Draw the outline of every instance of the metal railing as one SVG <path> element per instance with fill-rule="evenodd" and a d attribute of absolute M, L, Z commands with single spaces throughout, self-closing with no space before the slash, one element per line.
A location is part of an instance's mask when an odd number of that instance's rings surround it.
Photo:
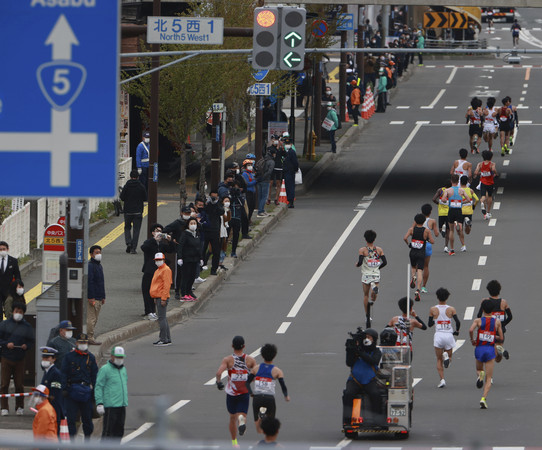
<path fill-rule="evenodd" d="M 437 49 L 435 48 L 443 49 L 447 49 L 451 48 L 458 49 L 487 49 L 487 39 L 470 40 L 440 39 L 425 39 L 425 47 L 430 48 Z"/>

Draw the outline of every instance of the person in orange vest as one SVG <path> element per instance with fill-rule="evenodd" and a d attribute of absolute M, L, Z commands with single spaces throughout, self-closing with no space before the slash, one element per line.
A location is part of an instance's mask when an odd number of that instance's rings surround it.
<path fill-rule="evenodd" d="M 49 389 L 44 385 L 41 384 L 36 387 L 32 388 L 33 394 L 30 401 L 30 408 L 37 411 L 36 415 L 33 422 L 33 435 L 35 439 L 45 440 L 58 441 L 57 432 L 57 416 L 55 410 L 48 399 L 49 395 Z"/>
<path fill-rule="evenodd" d="M 351 84 L 353 88 L 350 96 L 350 100 L 352 105 L 354 122 L 354 126 L 358 126 L 358 118 L 360 115 L 361 96 L 361 92 L 356 80 L 351 80 Z"/>
<path fill-rule="evenodd" d="M 159 340 L 152 344 L 158 347 L 171 345 L 171 339 L 169 325 L 167 319 L 167 310 L 170 294 L 170 289 L 172 282 L 172 271 L 165 262 L 165 257 L 163 253 L 156 253 L 154 259 L 158 268 L 154 273 L 150 289 L 150 295 L 155 301 L 159 325 L 160 325 Z"/>

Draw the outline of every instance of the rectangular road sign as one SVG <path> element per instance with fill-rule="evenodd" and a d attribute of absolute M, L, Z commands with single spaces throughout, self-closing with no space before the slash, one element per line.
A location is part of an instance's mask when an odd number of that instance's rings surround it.
<path fill-rule="evenodd" d="M 49 197 L 113 197 L 116 191 L 119 97 L 120 0 L 99 1 L 1 0 L 0 5 L 0 42 L 14 44 L 3 46 L 0 76 L 0 159 L 4 168 L 0 185 L 0 196 Z"/>
<path fill-rule="evenodd" d="M 222 45 L 224 32 L 224 18 L 182 17 L 153 16 L 149 16 L 147 20 L 147 43 L 194 44 Z"/>
<path fill-rule="evenodd" d="M 249 87 L 248 91 L 249 95 L 256 95 L 267 96 L 271 95 L 271 83 L 256 83 Z"/>
<path fill-rule="evenodd" d="M 337 17 L 337 25 L 336 29 L 342 31 L 346 31 L 353 30 L 354 28 L 354 15 L 352 14 L 338 14 Z"/>

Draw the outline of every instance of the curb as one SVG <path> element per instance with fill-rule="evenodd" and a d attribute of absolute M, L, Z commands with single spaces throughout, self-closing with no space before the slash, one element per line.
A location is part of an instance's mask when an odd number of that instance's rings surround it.
<path fill-rule="evenodd" d="M 221 272 L 211 281 L 209 276 L 204 289 L 198 293 L 198 301 L 193 303 L 180 303 L 176 300 L 170 300 L 170 309 L 167 314 L 168 323 L 172 326 L 182 322 L 195 315 L 209 302 L 213 294 L 220 288 L 222 281 L 228 279 L 242 260 L 252 252 L 266 237 L 268 232 L 274 228 L 287 213 L 288 209 L 285 204 L 281 204 L 253 230 L 253 240 L 240 240 L 237 252 L 238 258 L 227 257 L 225 261 L 229 268 L 228 272 Z M 121 342 L 159 331 L 158 321 L 141 320 L 112 331 L 106 332 L 98 337 L 102 343 L 97 351 L 93 352 L 98 362 L 108 356 L 111 347 Z"/>

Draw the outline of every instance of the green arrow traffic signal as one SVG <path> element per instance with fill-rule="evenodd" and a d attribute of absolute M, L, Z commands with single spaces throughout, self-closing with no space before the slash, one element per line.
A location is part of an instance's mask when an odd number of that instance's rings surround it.
<path fill-rule="evenodd" d="M 284 56 L 283 60 L 286 65 L 290 68 L 291 68 L 298 65 L 293 63 L 297 63 L 301 62 L 301 58 L 299 54 L 293 52 L 289 52 L 288 54 Z"/>
<path fill-rule="evenodd" d="M 303 39 L 301 35 L 294 31 L 292 31 L 283 38 L 287 45 L 288 45 L 292 48 L 296 47 L 297 45 L 303 41 Z"/>

